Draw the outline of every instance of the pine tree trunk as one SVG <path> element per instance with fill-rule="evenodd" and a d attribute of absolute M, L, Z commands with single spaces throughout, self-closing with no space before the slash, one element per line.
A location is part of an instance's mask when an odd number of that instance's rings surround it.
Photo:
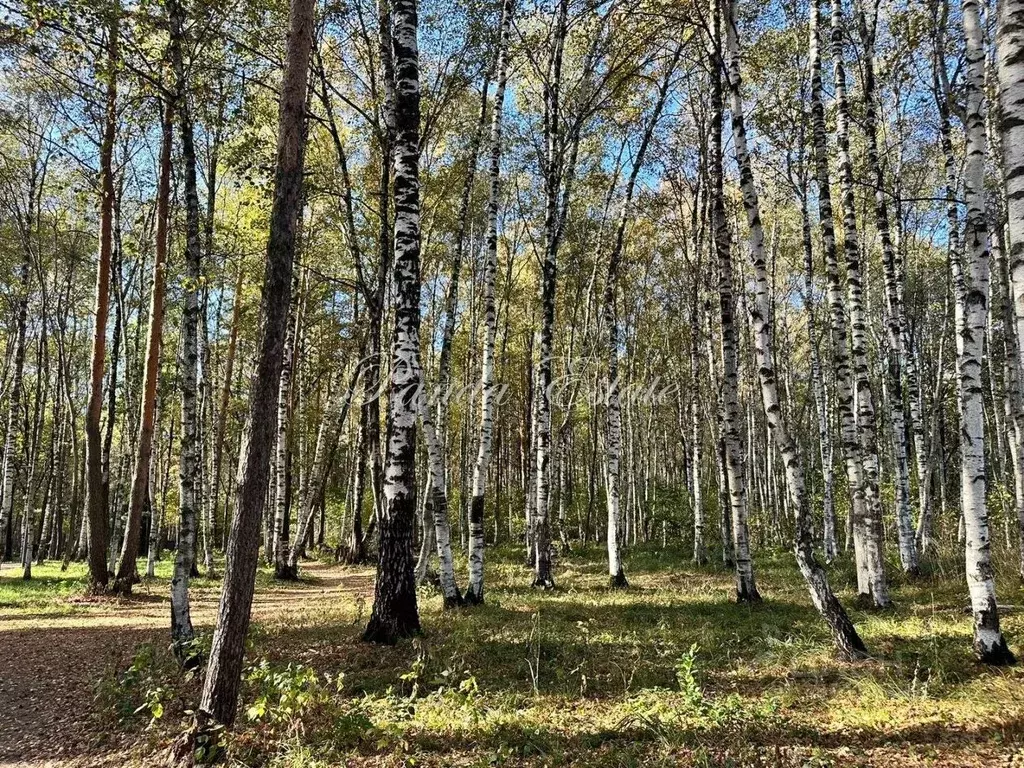
<path fill-rule="evenodd" d="M 117 71 L 119 67 L 119 27 L 120 7 L 116 2 L 111 12 L 107 38 L 106 85 L 104 126 L 100 149 L 100 179 L 101 197 L 99 219 L 99 243 L 95 300 L 95 320 L 92 345 L 89 392 L 85 421 L 86 443 L 85 457 L 86 471 L 86 515 L 88 522 L 82 521 L 88 536 L 88 552 L 91 592 L 105 592 L 108 583 L 107 552 L 109 534 L 108 511 L 103 479 L 101 425 L 107 325 L 108 316 L 115 193 L 113 159 L 114 145 L 117 128 Z"/>
<path fill-rule="evenodd" d="M 151 464 L 163 325 L 164 277 L 166 259 L 171 177 L 172 128 L 173 100 L 165 97 L 164 103 L 157 198 L 155 248 L 142 398 L 136 458 L 131 489 L 129 514 L 114 585 L 114 590 L 127 594 L 139 580 L 136 563 L 139 552 L 143 506 L 150 488 Z"/>
<path fill-rule="evenodd" d="M 367 641 L 394 644 L 398 639 L 420 633 L 412 548 L 416 503 L 415 457 L 417 405 L 420 383 L 419 347 L 420 305 L 420 195 L 419 162 L 420 95 L 417 0 L 394 0 L 392 45 L 395 74 L 394 282 L 396 291 L 395 324 L 391 356 L 391 377 L 387 424 L 387 451 L 384 475 L 384 504 L 378 516 L 379 558 L 372 615 L 362 638 Z"/>
<path fill-rule="evenodd" d="M 314 28 L 314 3 L 310 0 L 291 0 L 288 39 L 280 97 L 275 178 L 260 315 L 262 320 L 239 464 L 237 501 L 226 552 L 225 578 L 199 710 L 203 716 L 228 725 L 234 722 L 241 679 L 245 641 L 250 619 L 259 546 L 259 524 L 264 507 L 270 457 L 276 426 L 276 410 L 265 406 L 276 401 L 290 300 L 297 222 L 302 202 L 307 75 Z"/>
<path fill-rule="evenodd" d="M 986 221 L 984 177 L 987 148 L 984 118 L 984 45 L 977 0 L 963 0 L 962 11 L 966 48 L 966 128 L 967 151 L 964 169 L 964 190 L 967 206 L 962 274 L 964 288 L 957 301 L 963 304 L 964 332 L 957 335 L 959 365 L 961 436 L 961 504 L 966 536 L 966 570 L 974 621 L 974 651 L 980 661 L 993 664 L 1009 664 L 1015 661 L 1001 632 L 997 607 L 986 501 L 984 398 L 982 374 L 989 274 L 988 226 Z"/>

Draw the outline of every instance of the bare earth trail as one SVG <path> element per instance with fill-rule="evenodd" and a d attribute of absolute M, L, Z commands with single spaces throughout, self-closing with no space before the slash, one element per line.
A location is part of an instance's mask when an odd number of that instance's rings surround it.
<path fill-rule="evenodd" d="M 124 600 L 70 601 L 76 610 L 69 615 L 21 614 L 0 617 L 0 766 L 7 768 L 40 768 L 52 766 L 122 765 L 116 754 L 100 746 L 93 730 L 94 684 L 114 669 L 124 670 L 131 662 L 139 643 L 168 643 L 170 608 L 166 580 L 137 585 L 133 598 Z M 372 573 L 313 562 L 303 566 L 303 582 L 257 587 L 253 621 L 293 622 L 342 595 L 372 597 L 373 584 Z M 192 590 L 192 619 L 197 628 L 213 627 L 220 589 L 203 587 Z"/>

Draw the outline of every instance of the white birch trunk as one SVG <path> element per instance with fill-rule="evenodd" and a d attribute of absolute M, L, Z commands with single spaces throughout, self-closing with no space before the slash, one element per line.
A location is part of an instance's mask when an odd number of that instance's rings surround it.
<path fill-rule="evenodd" d="M 866 657 L 866 650 L 852 623 L 828 584 L 825 572 L 814 557 L 811 537 L 810 506 L 806 491 L 801 457 L 786 425 L 786 411 L 781 405 L 774 363 L 772 328 L 771 287 L 765 261 L 764 239 L 760 216 L 759 201 L 748 152 L 742 100 L 739 41 L 734 12 L 734 2 L 729 2 L 726 22 L 728 79 L 730 88 L 733 140 L 749 234 L 749 254 L 754 274 L 755 290 L 749 313 L 754 336 L 754 351 L 764 411 L 770 432 L 782 455 L 786 485 L 796 518 L 797 535 L 794 548 L 798 565 L 808 587 L 814 605 L 829 625 L 838 651 L 843 657 L 851 660 Z"/>
<path fill-rule="evenodd" d="M 416 503 L 415 464 L 417 407 L 416 399 L 420 385 L 419 343 L 420 312 L 420 177 L 419 170 L 420 84 L 417 34 L 418 12 L 416 0 L 394 0 L 393 11 L 392 47 L 395 69 L 395 81 L 394 280 L 396 294 L 391 359 L 391 379 L 388 407 L 383 509 L 378 516 L 379 558 L 372 615 L 363 636 L 368 641 L 390 643 L 420 632 L 415 583 L 412 544 Z"/>
<path fill-rule="evenodd" d="M 966 127 L 967 150 L 964 172 L 964 189 L 967 207 L 962 275 L 964 289 L 957 302 L 963 304 L 964 332 L 957 335 L 959 364 L 961 433 L 961 510 L 964 518 L 967 578 L 974 621 L 974 651 L 982 662 L 1005 665 L 1015 661 L 1001 632 L 997 607 L 986 501 L 984 398 L 982 375 L 989 275 L 989 234 L 986 220 L 984 179 L 987 148 L 984 118 L 984 44 L 977 0 L 963 0 L 962 11 L 966 48 Z"/>
<path fill-rule="evenodd" d="M 275 568 L 275 577 L 281 579 L 293 579 L 297 576 L 288 569 L 289 537 L 286 525 L 286 518 L 289 513 L 290 490 L 288 481 L 290 458 L 289 444 L 292 398 L 293 369 L 296 356 L 298 317 L 300 313 L 297 305 L 301 300 L 297 295 L 298 277 L 293 283 L 293 303 L 294 319 L 289 324 L 285 340 L 277 403 L 277 426 L 273 483 L 274 487 L 274 506 L 273 529 L 271 541 L 273 551 L 268 556 Z M 301 223 L 297 227 L 301 232 Z"/>
<path fill-rule="evenodd" d="M 750 550 L 747 516 L 747 484 L 742 435 L 743 413 L 739 402 L 737 334 L 734 321 L 736 309 L 733 293 L 733 271 L 731 251 L 731 234 L 725 214 L 723 184 L 723 161 L 721 141 L 721 126 L 723 118 L 721 56 L 721 20 L 717 2 L 713 0 L 712 9 L 714 20 L 712 58 L 714 69 L 712 76 L 712 123 L 711 127 L 713 218 L 715 248 L 718 259 L 718 274 L 721 327 L 721 387 L 723 422 L 722 426 L 731 520 L 732 546 L 736 577 L 736 597 L 739 602 L 759 602 L 761 598 L 756 585 Z"/>
<path fill-rule="evenodd" d="M 484 600 L 484 507 L 487 479 L 487 470 L 490 462 L 495 408 L 494 375 L 495 342 L 497 327 L 497 314 L 495 298 L 495 280 L 497 267 L 498 211 L 500 200 L 500 169 L 504 99 L 507 81 L 509 35 L 514 11 L 514 0 L 503 0 L 497 68 L 497 82 L 493 105 L 490 133 L 489 190 L 483 283 L 484 342 L 481 365 L 481 416 L 479 445 L 473 471 L 469 521 L 468 583 L 465 600 L 469 604 L 481 604 Z"/>
<path fill-rule="evenodd" d="M 904 573 L 915 576 L 919 573 L 918 556 L 910 507 L 910 483 L 904 412 L 902 377 L 907 366 L 903 330 L 906 325 L 899 282 L 902 275 L 898 254 L 891 237 L 884 177 L 879 157 L 877 129 L 877 111 L 875 77 L 875 45 L 877 18 L 877 0 L 866 0 L 858 5 L 858 24 L 863 50 L 862 70 L 863 74 L 864 119 L 863 126 L 867 147 L 867 162 L 874 190 L 875 225 L 881 241 L 886 310 L 885 323 L 888 334 L 888 376 L 891 434 L 895 461 L 896 515 L 900 559 Z"/>
<path fill-rule="evenodd" d="M 1012 372 L 1019 394 L 1024 386 L 1024 371 L 1020 367 L 1024 362 L 1024 54 L 1024 0 L 1002 0 L 999 4 L 998 28 L 996 38 L 1000 108 L 999 113 L 1002 156 L 1007 213 L 1008 256 L 1015 336 L 1017 345 L 1016 366 Z M 1024 508 L 1020 507 L 1019 498 L 1022 489 L 1018 489 L 1018 541 L 1019 573 L 1024 579 Z M 1024 461 L 1024 457 L 1014 456 L 1015 466 L 1020 470 Z M 1024 438 L 1022 425 L 1017 427 L 1017 445 Z M 1017 486 L 1022 483 L 1018 475 Z"/>
<path fill-rule="evenodd" d="M 849 147 L 849 131 L 850 119 L 847 95 L 843 45 L 844 24 L 841 0 L 832 0 L 832 45 L 835 73 L 835 96 L 837 108 L 837 137 L 846 270 L 847 306 L 851 331 L 850 359 L 852 363 L 852 392 L 844 387 L 839 397 L 844 400 L 852 395 L 851 407 L 856 416 L 855 425 L 857 449 L 853 444 L 848 414 L 844 422 L 845 442 L 848 452 L 857 451 L 860 459 L 860 478 L 855 467 L 850 487 L 860 487 L 863 498 L 860 515 L 854 514 L 854 538 L 858 576 L 858 592 L 862 600 L 883 608 L 891 603 L 885 576 L 882 537 L 881 504 L 878 486 L 878 462 L 874 404 L 867 358 L 867 326 L 863 300 L 863 287 L 854 191 L 853 165 Z M 840 296 L 832 296 L 831 301 L 842 301 Z M 835 343 L 838 352 L 838 339 Z"/>
<path fill-rule="evenodd" d="M 434 539 L 439 560 L 439 580 L 445 609 L 461 606 L 463 600 L 455 578 L 447 495 L 445 487 L 445 476 L 443 458 L 433 419 L 433 410 L 426 395 L 426 387 L 421 385 L 418 400 L 419 415 L 427 450 L 428 470 L 426 513 L 423 517 L 424 530 L 429 525 L 433 525 Z"/>

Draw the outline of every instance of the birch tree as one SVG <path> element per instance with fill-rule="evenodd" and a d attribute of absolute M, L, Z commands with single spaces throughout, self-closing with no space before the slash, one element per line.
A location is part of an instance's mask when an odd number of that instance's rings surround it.
<path fill-rule="evenodd" d="M 964 289 L 957 298 L 963 305 L 964 329 L 956 335 L 959 366 L 961 438 L 961 507 L 966 533 L 966 571 L 974 623 L 974 651 L 980 661 L 992 664 L 1013 664 L 1015 660 L 1001 632 L 996 598 L 986 494 L 986 467 L 982 364 L 986 326 L 989 273 L 989 234 L 985 208 L 984 172 L 987 149 L 984 115 L 984 55 L 983 36 L 977 0 L 964 0 L 961 7 L 966 45 L 966 129 L 967 151 L 964 169 L 964 192 L 967 203 L 962 274 Z"/>
<path fill-rule="evenodd" d="M 846 87 L 843 38 L 844 20 L 841 0 L 832 0 L 831 22 L 840 188 L 843 229 L 843 246 L 846 270 L 846 312 L 849 318 L 850 336 L 851 389 L 841 385 L 840 400 L 847 400 L 855 416 L 854 423 L 858 446 L 853 445 L 853 434 L 848 434 L 844 441 L 846 451 L 855 451 L 860 460 L 860 482 L 851 484 L 863 498 L 860 515 L 854 513 L 853 525 L 858 577 L 858 592 L 862 600 L 878 607 L 887 607 L 891 602 L 884 570 L 881 507 L 878 485 L 878 461 L 874 403 L 867 358 L 867 326 L 863 300 L 863 279 L 855 197 L 855 185 L 850 147 L 850 115 Z M 826 261 L 830 284 L 830 302 L 833 306 L 833 331 L 834 343 L 839 353 L 837 304 L 840 300 L 837 270 L 830 269 Z M 843 430 L 850 433 L 849 414 Z"/>
<path fill-rule="evenodd" d="M 736 597 L 739 602 L 761 602 L 755 579 L 749 541 L 747 483 L 743 446 L 743 411 L 739 402 L 737 333 L 735 323 L 736 306 L 733 291 L 734 271 L 732 259 L 731 234 L 725 211 L 724 194 L 724 162 L 721 137 L 723 118 L 722 68 L 723 64 L 721 36 L 722 12 L 718 0 L 712 0 L 711 81 L 711 154 L 710 165 L 714 242 L 718 263 L 718 284 L 721 331 L 720 343 L 722 436 L 731 520 L 732 547 L 736 578 Z"/>
<path fill-rule="evenodd" d="M 1018 0 L 1002 0 L 998 5 L 998 22 L 996 38 L 996 47 L 998 67 L 999 127 L 1004 190 L 1006 202 L 1009 276 L 1014 325 L 1013 332 L 1018 348 L 1016 356 L 1017 368 L 1009 372 L 1016 381 L 1019 393 L 1024 377 L 1024 370 L 1020 367 L 1024 362 L 1024 57 L 1020 54 L 1024 46 L 1024 4 Z M 1018 516 L 1019 553 L 1018 568 L 1020 575 L 1024 579 L 1024 508 Z M 1024 460 L 1018 456 L 1017 462 Z"/>
<path fill-rule="evenodd" d="M 473 606 L 484 602 L 484 514 L 488 468 L 491 457 L 495 412 L 494 372 L 495 366 L 495 342 L 497 331 L 497 310 L 495 296 L 498 250 L 498 218 L 501 188 L 502 125 L 509 56 L 509 37 L 515 9 L 514 0 L 503 0 L 501 15 L 496 73 L 496 88 L 493 102 L 489 140 L 489 193 L 486 212 L 487 218 L 483 278 L 484 341 L 481 362 L 481 417 L 478 449 L 473 471 L 469 521 L 469 571 L 465 602 Z"/>
<path fill-rule="evenodd" d="M 391 353 L 391 380 L 389 390 L 384 495 L 384 506 L 378 518 L 379 556 L 372 613 L 363 636 L 364 640 L 388 644 L 420 632 L 412 549 L 416 502 L 415 462 L 417 402 L 420 381 L 419 346 L 420 306 L 420 182 L 419 178 L 420 84 L 418 53 L 418 0 L 393 0 L 392 48 L 395 73 L 395 166 L 394 189 L 395 230 L 394 241 L 395 321 Z"/>
<path fill-rule="evenodd" d="M 606 531 L 610 583 L 613 588 L 626 588 L 628 584 L 621 561 L 620 542 L 620 511 L 619 470 L 622 434 L 618 368 L 620 339 L 617 299 L 620 266 L 625 246 L 626 229 L 631 218 L 631 206 L 638 176 L 654 131 L 663 110 L 675 68 L 681 55 L 681 47 L 677 46 L 660 85 L 654 107 L 641 139 L 625 189 L 611 251 L 609 255 L 604 295 L 603 319 L 605 327 L 607 349 L 606 452 L 606 468 L 605 477 L 608 521 Z"/>

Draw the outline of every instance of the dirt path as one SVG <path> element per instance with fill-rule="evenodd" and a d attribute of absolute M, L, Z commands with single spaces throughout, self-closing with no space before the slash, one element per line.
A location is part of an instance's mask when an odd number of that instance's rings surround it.
<path fill-rule="evenodd" d="M 15 768 L 116 765 L 121 763 L 91 728 L 95 684 L 112 669 L 128 667 L 140 642 L 167 643 L 170 610 L 165 581 L 137 586 L 134 599 L 75 603 L 81 611 L 70 615 L 48 616 L 43 613 L 0 620 L 0 766 Z M 304 578 L 311 579 L 298 584 L 257 589 L 254 607 L 254 620 L 285 620 L 312 610 L 341 594 L 372 596 L 372 572 L 356 572 L 341 567 L 312 563 L 304 567 Z M 192 617 L 196 627 L 210 627 L 215 621 L 219 589 L 194 589 L 192 596 Z"/>

